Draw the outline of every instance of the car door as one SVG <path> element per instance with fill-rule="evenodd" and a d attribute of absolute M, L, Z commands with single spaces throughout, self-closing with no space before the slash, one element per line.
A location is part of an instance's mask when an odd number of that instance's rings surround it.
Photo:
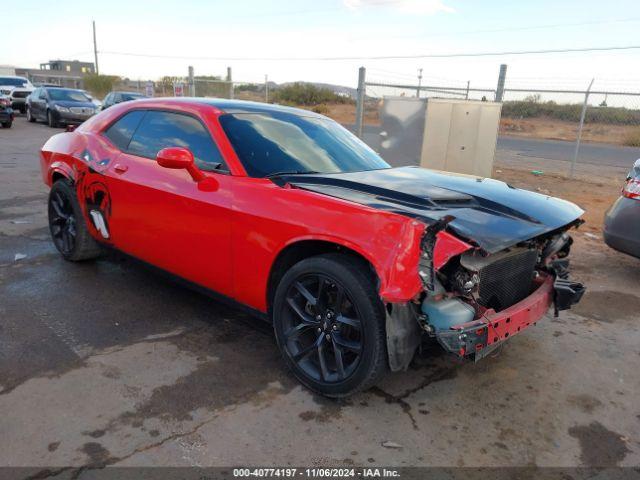
<path fill-rule="evenodd" d="M 47 98 L 45 89 L 41 88 L 38 93 L 32 101 L 31 103 L 32 113 L 33 116 L 38 119 L 43 119 L 46 115 L 45 116 L 46 108 L 46 104 Z"/>
<path fill-rule="evenodd" d="M 126 137 L 119 140 L 121 152 L 107 170 L 107 183 L 110 195 L 111 213 L 109 224 L 111 240 L 117 248 L 186 279 L 228 296 L 232 296 L 231 247 L 231 187 L 233 178 L 227 172 L 220 153 L 206 126 L 196 117 L 173 111 L 148 110 L 142 114 L 134 110 L 126 114 L 139 116 L 139 123 L 125 147 Z M 192 151 L 200 169 L 217 182 L 217 191 L 203 191 L 186 170 L 176 170 L 161 167 L 155 160 L 158 150 L 173 146 L 185 147 Z M 115 124 L 104 132 L 106 136 L 116 138 L 111 130 Z"/>

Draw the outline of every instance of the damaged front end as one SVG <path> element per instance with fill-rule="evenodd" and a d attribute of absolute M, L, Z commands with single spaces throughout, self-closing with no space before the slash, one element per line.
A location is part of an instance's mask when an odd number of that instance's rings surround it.
<path fill-rule="evenodd" d="M 388 343 L 391 370 L 398 370 L 407 367 L 420 341 L 420 335 L 412 332 L 411 338 L 392 339 L 401 329 L 406 336 L 409 323 L 407 312 L 413 312 L 414 329 L 422 331 L 434 339 L 447 351 L 460 357 L 477 361 L 486 356 L 510 337 L 537 323 L 553 304 L 555 315 L 580 301 L 585 289 L 582 284 L 569 279 L 569 262 L 567 258 L 573 241 L 566 231 L 582 222 L 577 221 L 559 230 L 514 245 L 497 252 L 489 254 L 481 248 L 461 240 L 446 229 L 452 218 L 446 217 L 427 228 L 421 242 L 421 257 L 418 269 L 424 292 L 416 301 L 408 304 L 401 317 L 392 310 L 387 315 Z"/>

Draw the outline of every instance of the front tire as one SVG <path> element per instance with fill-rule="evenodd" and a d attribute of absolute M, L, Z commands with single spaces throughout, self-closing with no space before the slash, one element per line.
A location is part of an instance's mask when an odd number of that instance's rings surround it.
<path fill-rule="evenodd" d="M 7 129 L 12 127 L 12 123 L 14 123 L 11 121 L 6 121 L 8 122 L 3 122 L 2 125 L 3 128 L 7 128 Z"/>
<path fill-rule="evenodd" d="M 47 122 L 48 126 L 52 128 L 56 128 L 58 127 L 58 123 L 56 119 L 55 119 L 51 110 L 47 110 Z"/>
<path fill-rule="evenodd" d="M 296 264 L 285 274 L 276 291 L 273 308 L 273 322 L 276 339 L 286 364 L 301 383 L 313 391 L 329 397 L 344 397 L 373 386 L 381 377 L 386 370 L 385 310 L 375 288 L 372 272 L 364 262 L 352 256 L 332 253 L 308 258 Z"/>
<path fill-rule="evenodd" d="M 48 202 L 48 214 L 50 231 L 54 245 L 65 259 L 71 261 L 78 261 L 96 258 L 102 253 L 101 247 L 91 236 L 88 230 L 78 202 L 73 184 L 65 179 L 60 179 L 54 183 L 51 189 Z"/>
<path fill-rule="evenodd" d="M 26 111 L 26 117 L 28 122 L 33 123 L 36 121 L 36 120 L 32 113 L 31 108 L 27 108 Z"/>

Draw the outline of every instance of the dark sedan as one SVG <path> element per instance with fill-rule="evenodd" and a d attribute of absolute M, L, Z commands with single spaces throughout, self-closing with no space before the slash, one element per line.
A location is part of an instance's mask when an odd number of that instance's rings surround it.
<path fill-rule="evenodd" d="M 136 92 L 132 92 L 116 91 L 108 94 L 103 101 L 102 108 L 103 110 L 113 105 L 124 102 L 138 99 L 147 98 L 146 96 L 140 93 Z"/>
<path fill-rule="evenodd" d="M 57 127 L 60 125 L 76 125 L 82 123 L 96 113 L 97 109 L 88 96 L 80 90 L 55 87 L 38 87 L 27 99 L 27 121 L 34 122 L 38 120 L 47 122 L 50 127 Z"/>
<path fill-rule="evenodd" d="M 622 191 L 622 195 L 617 199 L 605 215 L 604 230 L 604 240 L 610 247 L 627 254 L 640 258 L 640 159 L 638 159 L 629 173 Z"/>

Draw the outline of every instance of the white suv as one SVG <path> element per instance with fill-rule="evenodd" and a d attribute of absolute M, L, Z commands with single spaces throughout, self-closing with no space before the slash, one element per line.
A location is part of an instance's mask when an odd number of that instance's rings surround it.
<path fill-rule="evenodd" d="M 30 93 L 34 90 L 34 87 L 27 78 L 15 76 L 0 76 L 0 94 L 8 95 L 11 101 L 11 105 L 14 110 L 18 110 L 22 113 L 26 113 L 26 99 Z"/>

